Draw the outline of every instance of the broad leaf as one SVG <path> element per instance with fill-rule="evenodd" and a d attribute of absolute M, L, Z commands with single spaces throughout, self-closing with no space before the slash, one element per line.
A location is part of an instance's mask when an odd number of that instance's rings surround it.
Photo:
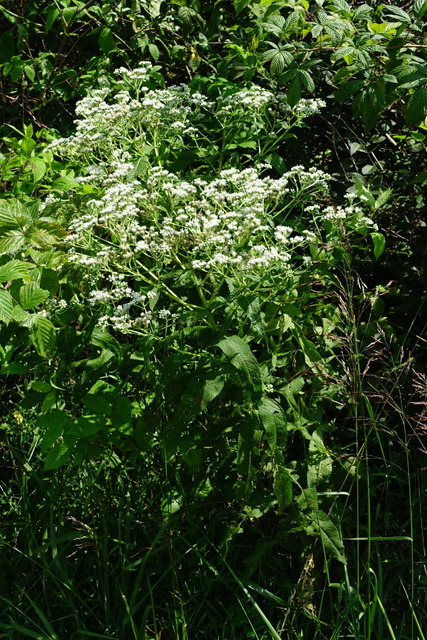
<path fill-rule="evenodd" d="M 49 295 L 49 291 L 46 290 L 39 287 L 37 283 L 31 282 L 21 287 L 19 294 L 20 302 L 23 308 L 27 310 L 32 309 L 36 307 L 44 301 Z"/>
<path fill-rule="evenodd" d="M 314 521 L 319 529 L 321 541 L 325 551 L 334 557 L 343 564 L 346 564 L 346 560 L 342 538 L 339 531 L 327 514 L 320 510 L 318 510 L 314 516 Z"/>
<path fill-rule="evenodd" d="M 239 336 L 232 336 L 220 341 L 218 345 L 225 355 L 229 358 L 232 365 L 238 370 L 242 377 L 253 389 L 257 391 L 261 390 L 262 385 L 261 380 L 261 376 L 257 360 L 246 343 Z"/>
<path fill-rule="evenodd" d="M 207 405 L 218 396 L 221 392 L 224 386 L 224 380 L 221 376 L 211 380 L 208 380 L 205 384 L 203 390 L 203 394 L 200 406 L 202 410 L 206 409 Z"/>
<path fill-rule="evenodd" d="M 45 317 L 40 315 L 36 315 L 31 318 L 30 329 L 30 338 L 37 352 L 42 358 L 48 358 L 55 345 L 55 330 L 53 324 Z"/>
<path fill-rule="evenodd" d="M 6 282 L 11 280 L 20 279 L 26 276 L 28 273 L 30 266 L 28 263 L 18 260 L 11 260 L 0 267 L 0 282 Z"/>
<path fill-rule="evenodd" d="M 65 443 L 58 443 L 47 453 L 46 460 L 44 466 L 44 470 L 52 470 L 56 469 L 60 467 L 68 461 L 71 456 L 72 452 Z"/>
<path fill-rule="evenodd" d="M 379 258 L 382 254 L 385 248 L 386 242 L 386 240 L 383 234 L 378 232 L 374 232 L 370 234 L 373 242 L 373 247 L 375 259 L 378 260 Z"/>

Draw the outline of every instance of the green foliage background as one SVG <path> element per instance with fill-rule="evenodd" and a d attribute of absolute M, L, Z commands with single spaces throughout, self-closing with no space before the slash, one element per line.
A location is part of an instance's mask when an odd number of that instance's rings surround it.
<path fill-rule="evenodd" d="M 427 0 L 397 5 L 338 0 L 135 1 L 9 1 L 0 4 L 0 67 L 2 106 L 0 233 L 0 363 L 2 423 L 0 433 L 0 500 L 4 514 L 0 530 L 0 638 L 224 638 L 373 638 L 425 639 L 426 612 L 425 515 L 425 212 L 427 104 Z M 99 271 L 71 266 L 66 239 L 91 200 L 104 197 L 104 185 L 79 181 L 94 157 L 60 155 L 50 143 L 73 134 L 76 102 L 95 89 L 117 90 L 116 67 L 134 68 L 143 60 L 150 61 L 150 91 L 181 83 L 213 100 L 234 96 L 254 83 L 282 97 L 293 114 L 301 99 L 324 99 L 326 108 L 292 124 L 263 111 L 250 118 L 236 108 L 229 121 L 209 111 L 197 124 L 199 138 L 163 131 L 158 141 L 128 147 L 135 167 L 132 179 L 148 180 L 156 162 L 185 181 L 269 162 L 269 178 L 280 179 L 296 165 L 319 168 L 330 175 L 329 193 L 297 187 L 280 213 L 296 234 L 314 223 L 318 237 L 309 246 L 312 267 L 303 262 L 304 248 L 292 253 L 296 266 L 288 278 L 274 267 L 236 287 L 233 269 L 193 275 L 183 247 L 170 263 L 152 263 L 148 253 L 138 265 L 118 259 Z M 84 275 L 92 275 L 91 286 L 104 290 L 108 272 L 127 268 L 135 284 L 158 291 L 151 312 L 165 303 L 188 306 L 182 324 L 161 334 L 125 334 L 97 325 L 102 309 L 90 305 Z M 340 206 L 346 193 L 358 197 L 378 228 L 351 219 L 340 227 L 321 218 L 323 209 Z M 92 258 L 108 243 L 119 247 L 122 227 L 97 230 L 85 255 Z M 320 205 L 318 217 L 307 214 L 306 206 Z M 62 308 L 51 305 L 60 298 L 68 304 Z"/>

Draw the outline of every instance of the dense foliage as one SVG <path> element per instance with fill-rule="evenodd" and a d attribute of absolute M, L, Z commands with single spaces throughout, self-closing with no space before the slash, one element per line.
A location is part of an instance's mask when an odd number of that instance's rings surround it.
<path fill-rule="evenodd" d="M 427 606 L 423 524 L 425 520 L 425 261 L 425 144 L 427 127 L 426 0 L 400 6 L 339 0 L 131 1 L 10 1 L 0 6 L 0 68 L 3 120 L 0 160 L 0 376 L 3 388 L 0 433 L 0 500 L 5 516 L 0 531 L 0 637 L 142 639 L 345 638 L 424 640 Z"/>

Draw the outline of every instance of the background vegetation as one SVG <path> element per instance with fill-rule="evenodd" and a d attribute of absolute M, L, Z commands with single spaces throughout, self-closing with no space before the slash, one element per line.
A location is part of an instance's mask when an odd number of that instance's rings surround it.
<path fill-rule="evenodd" d="M 425 146 L 427 127 L 427 0 L 391 4 L 318 0 L 146 1 L 6 1 L 0 5 L 0 66 L 2 109 L 0 232 L 0 376 L 2 382 L 0 444 L 0 499 L 4 516 L 0 531 L 0 637 L 50 639 L 287 638 L 425 639 L 427 603 L 424 525 L 426 517 L 425 184 Z M 216 237 L 194 223 L 201 217 L 211 222 Z M 246 270 L 230 259 L 239 257 L 252 267 Z M 164 101 L 157 114 L 149 100 Z M 191 199 L 205 205 L 203 217 Z M 139 78 L 125 71 L 142 67 Z"/>

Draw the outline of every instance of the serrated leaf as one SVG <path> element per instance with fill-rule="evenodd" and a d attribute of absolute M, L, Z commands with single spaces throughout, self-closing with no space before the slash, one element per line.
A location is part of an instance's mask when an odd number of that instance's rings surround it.
<path fill-rule="evenodd" d="M 346 564 L 346 559 L 344 549 L 344 545 L 340 533 L 328 515 L 321 510 L 319 510 L 315 513 L 314 520 L 319 529 L 321 541 L 325 551 L 342 563 Z"/>
<path fill-rule="evenodd" d="M 292 55 L 286 52 L 278 51 L 271 60 L 270 69 L 273 75 L 277 76 L 281 74 L 286 66 L 292 63 L 293 59 Z"/>
<path fill-rule="evenodd" d="M 23 138 L 21 142 L 21 150 L 23 155 L 27 157 L 30 157 L 36 145 L 36 142 L 30 138 Z"/>
<path fill-rule="evenodd" d="M 379 210 L 393 195 L 393 191 L 391 189 L 387 189 L 385 190 L 381 190 L 379 196 L 376 198 L 375 203 L 375 210 Z"/>
<path fill-rule="evenodd" d="M 301 14 L 301 13 L 297 11 L 293 11 L 293 12 L 289 14 L 285 21 L 283 28 L 283 32 L 288 32 L 294 28 L 299 22 Z"/>
<path fill-rule="evenodd" d="M 13 308 L 12 315 L 12 320 L 19 323 L 26 323 L 29 315 L 28 312 L 24 311 L 20 305 L 16 304 L 15 304 Z"/>
<path fill-rule="evenodd" d="M 315 85 L 313 80 L 309 73 L 305 70 L 302 69 L 298 71 L 298 76 L 297 76 L 300 80 L 301 84 L 305 89 L 311 93 L 315 90 Z"/>
<path fill-rule="evenodd" d="M 412 8 L 412 10 L 417 19 L 421 19 L 423 16 L 427 11 L 427 0 L 416 0 Z"/>
<path fill-rule="evenodd" d="M 258 363 L 255 357 L 246 343 L 238 336 L 232 336 L 220 341 L 218 345 L 225 355 L 229 358 L 231 363 L 239 372 L 245 381 L 255 390 L 261 390 L 262 384 L 260 371 Z"/>
<path fill-rule="evenodd" d="M 353 16 L 353 20 L 360 19 L 369 19 L 370 16 L 374 8 L 370 6 L 365 3 L 365 4 L 355 8 Z"/>
<path fill-rule="evenodd" d="M 13 259 L 8 262 L 0 267 L 0 282 L 7 282 L 11 280 L 20 279 L 24 277 L 28 274 L 29 270 L 29 264 L 25 262 L 18 260 Z"/>
<path fill-rule="evenodd" d="M 55 330 L 53 324 L 45 317 L 40 315 L 36 315 L 31 318 L 30 327 L 30 338 L 37 352 L 41 357 L 46 358 L 49 356 L 55 345 Z"/>
<path fill-rule="evenodd" d="M 67 462 L 71 456 L 72 452 L 65 443 L 58 443 L 48 452 L 46 458 L 44 466 L 44 471 L 57 469 Z"/>
<path fill-rule="evenodd" d="M 405 119 L 408 127 L 413 127 L 420 123 L 427 116 L 427 88 L 421 87 L 411 96 L 406 106 L 405 113 Z"/>
<path fill-rule="evenodd" d="M 0 228 L 3 230 L 15 229 L 19 228 L 19 224 L 17 218 L 17 214 L 22 213 L 22 209 L 20 205 L 15 205 L 15 203 L 1 202 L 0 200 Z"/>
<path fill-rule="evenodd" d="M 25 235 L 21 233 L 11 232 L 0 240 L 0 254 L 11 253 L 16 253 L 25 243 Z"/>
<path fill-rule="evenodd" d="M 349 4 L 344 0 L 331 0 L 329 7 L 333 8 L 342 13 L 347 17 L 351 17 L 352 13 L 352 10 Z"/>
<path fill-rule="evenodd" d="M 384 251 L 386 244 L 386 240 L 383 234 L 378 232 L 374 232 L 370 234 L 373 244 L 373 249 L 375 258 L 377 261 Z"/>
<path fill-rule="evenodd" d="M 388 5 L 387 4 L 385 13 L 389 15 L 393 18 L 397 18 L 399 20 L 403 22 L 411 22 L 411 18 L 410 17 L 404 10 L 399 7 L 392 5 Z"/>
<path fill-rule="evenodd" d="M 332 54 L 335 61 L 349 56 L 353 56 L 355 52 L 355 47 L 351 46 L 345 46 L 340 48 Z"/>
<path fill-rule="evenodd" d="M 13 299 L 9 293 L 5 289 L 0 288 L 0 321 L 7 323 L 12 319 L 13 311 Z"/>
<path fill-rule="evenodd" d="M 273 453 L 276 449 L 277 446 L 282 447 L 285 445 L 286 439 L 286 419 L 283 410 L 279 404 L 272 399 L 263 397 L 259 405 L 257 411 L 260 421 L 265 432 L 265 436 L 269 446 L 270 451 Z"/>
<path fill-rule="evenodd" d="M 33 309 L 43 302 L 49 295 L 49 291 L 46 290 L 39 287 L 37 283 L 31 282 L 21 287 L 19 294 L 20 302 L 22 306 L 25 310 Z"/>
<path fill-rule="evenodd" d="M 332 470 L 332 459 L 324 444 L 321 433 L 318 429 L 311 435 L 309 447 L 309 452 L 307 460 L 307 483 L 308 487 L 316 487 L 323 482 L 329 480 Z"/>

